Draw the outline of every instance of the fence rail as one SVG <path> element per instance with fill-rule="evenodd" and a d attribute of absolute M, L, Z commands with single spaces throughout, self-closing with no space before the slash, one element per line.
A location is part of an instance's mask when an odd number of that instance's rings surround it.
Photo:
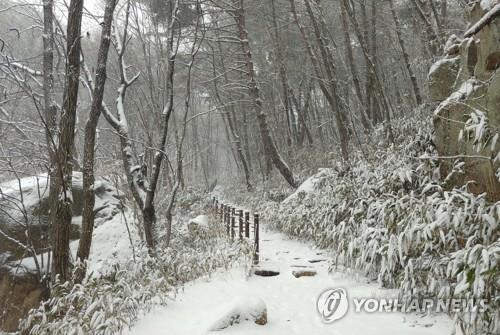
<path fill-rule="evenodd" d="M 251 235 L 254 242 L 254 251 L 253 260 L 254 264 L 259 264 L 259 232 L 260 228 L 259 221 L 259 214 L 255 213 L 253 215 L 253 221 L 250 219 L 251 213 L 242 209 L 238 209 L 231 205 L 222 203 L 214 196 L 212 205 L 215 216 L 217 218 L 223 223 L 226 228 L 227 234 L 230 238 L 234 240 L 237 234 L 240 241 L 244 238 L 250 239 Z"/>

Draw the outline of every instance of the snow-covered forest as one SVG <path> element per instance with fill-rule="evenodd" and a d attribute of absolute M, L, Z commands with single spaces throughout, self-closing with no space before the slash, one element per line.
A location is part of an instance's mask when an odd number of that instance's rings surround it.
<path fill-rule="evenodd" d="M 159 334 L 182 335 L 213 334 L 305 334 L 500 335 L 500 0 L 0 0 L 0 334 Z"/>

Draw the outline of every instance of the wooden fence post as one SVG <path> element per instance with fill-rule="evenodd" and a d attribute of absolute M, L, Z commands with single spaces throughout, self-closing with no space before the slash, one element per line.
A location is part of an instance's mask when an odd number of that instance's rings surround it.
<path fill-rule="evenodd" d="M 226 226 L 227 234 L 233 241 L 236 235 L 235 230 L 237 227 L 239 239 L 242 240 L 244 235 L 248 239 L 250 236 L 250 212 L 239 209 L 238 210 L 234 207 L 227 205 L 221 202 L 220 205 L 220 213 L 219 212 L 219 202 L 214 196 L 213 201 L 216 215 L 220 214 L 222 222 Z M 255 212 L 253 221 L 254 247 L 253 264 L 259 264 L 260 240 L 260 224 L 259 222 L 260 216 Z M 236 225 L 236 217 L 238 217 L 238 225 Z"/>
<path fill-rule="evenodd" d="M 243 236 L 243 210 L 239 210 L 238 212 L 239 220 L 239 239 L 242 240 Z"/>
<path fill-rule="evenodd" d="M 254 263 L 254 264 L 258 264 L 259 262 L 259 214 L 254 214 L 254 228 L 255 244 Z"/>
<path fill-rule="evenodd" d="M 224 222 L 225 214 L 225 205 L 222 203 L 221 202 L 220 217 L 221 221 Z"/>
<path fill-rule="evenodd" d="M 223 223 L 226 227 L 228 237 L 230 233 L 229 226 L 228 213 L 229 213 L 227 205 L 224 205 L 224 216 Z"/>
<path fill-rule="evenodd" d="M 233 216 L 231 216 L 231 239 L 234 240 L 235 234 L 235 217 Z"/>
<path fill-rule="evenodd" d="M 249 219 L 250 214 L 249 212 L 245 212 L 245 219 L 244 217 L 245 223 L 245 237 L 248 238 L 250 237 L 250 217 Z"/>

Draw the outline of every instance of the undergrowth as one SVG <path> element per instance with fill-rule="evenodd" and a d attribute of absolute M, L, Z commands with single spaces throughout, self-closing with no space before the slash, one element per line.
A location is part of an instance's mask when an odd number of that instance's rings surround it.
<path fill-rule="evenodd" d="M 466 334 L 498 334 L 500 330 L 500 203 L 489 203 L 483 195 L 473 195 L 465 187 L 446 190 L 439 174 L 439 166 L 432 140 L 430 116 L 423 112 L 418 112 L 410 118 L 395 120 L 393 127 L 396 139 L 389 145 L 381 132 L 371 138 L 370 147 L 358 152 L 348 167 L 324 169 L 313 178 L 314 190 L 297 192 L 284 201 L 283 191 L 266 191 L 266 201 L 262 201 L 262 195 L 244 201 L 260 210 L 267 225 L 293 236 L 314 241 L 317 246 L 331 250 L 334 256 L 331 269 L 341 266 L 353 269 L 389 288 L 399 288 L 400 300 L 408 302 L 412 299 L 437 298 L 459 298 L 479 304 L 481 298 L 486 302 L 485 311 L 472 313 L 458 312 L 453 315 L 456 324 Z"/>
<path fill-rule="evenodd" d="M 145 247 L 138 251 L 134 259 L 124 264 L 115 264 L 104 271 L 105 275 L 97 276 L 90 273 L 81 285 L 71 282 L 56 284 L 52 290 L 52 298 L 30 312 L 26 319 L 22 321 L 20 329 L 23 334 L 104 334 L 116 334 L 133 324 L 141 315 L 150 310 L 153 306 L 164 305 L 173 297 L 182 284 L 211 273 L 221 267 L 230 268 L 235 262 L 243 262 L 249 265 L 252 246 L 245 242 L 231 243 L 226 237 L 222 225 L 211 222 L 210 231 L 202 232 L 206 227 L 199 227 L 195 233 L 189 232 L 185 225 L 176 225 L 170 245 L 167 249 L 159 243 L 155 257 L 150 257 Z"/>

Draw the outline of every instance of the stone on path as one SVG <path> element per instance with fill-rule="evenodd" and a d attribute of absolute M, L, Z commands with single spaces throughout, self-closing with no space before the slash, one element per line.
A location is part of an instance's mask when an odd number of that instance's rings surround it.
<path fill-rule="evenodd" d="M 316 275 L 318 273 L 314 270 L 296 270 L 292 272 L 293 276 L 297 277 L 295 278 L 306 277 L 311 277 Z"/>
<path fill-rule="evenodd" d="M 253 273 L 258 276 L 266 277 L 270 277 L 277 276 L 280 274 L 280 268 L 277 264 L 270 262 L 269 263 L 261 264 L 257 266 L 253 269 Z"/>
<path fill-rule="evenodd" d="M 269 277 L 276 276 L 280 274 L 280 272 L 275 270 L 261 269 L 255 269 L 253 274 L 264 277 Z"/>
<path fill-rule="evenodd" d="M 247 321 L 251 321 L 258 325 L 263 325 L 267 324 L 267 308 L 265 302 L 259 298 L 254 297 L 250 298 L 241 299 L 229 305 L 227 309 L 224 313 L 209 329 L 209 331 L 219 331 L 240 323 Z"/>

